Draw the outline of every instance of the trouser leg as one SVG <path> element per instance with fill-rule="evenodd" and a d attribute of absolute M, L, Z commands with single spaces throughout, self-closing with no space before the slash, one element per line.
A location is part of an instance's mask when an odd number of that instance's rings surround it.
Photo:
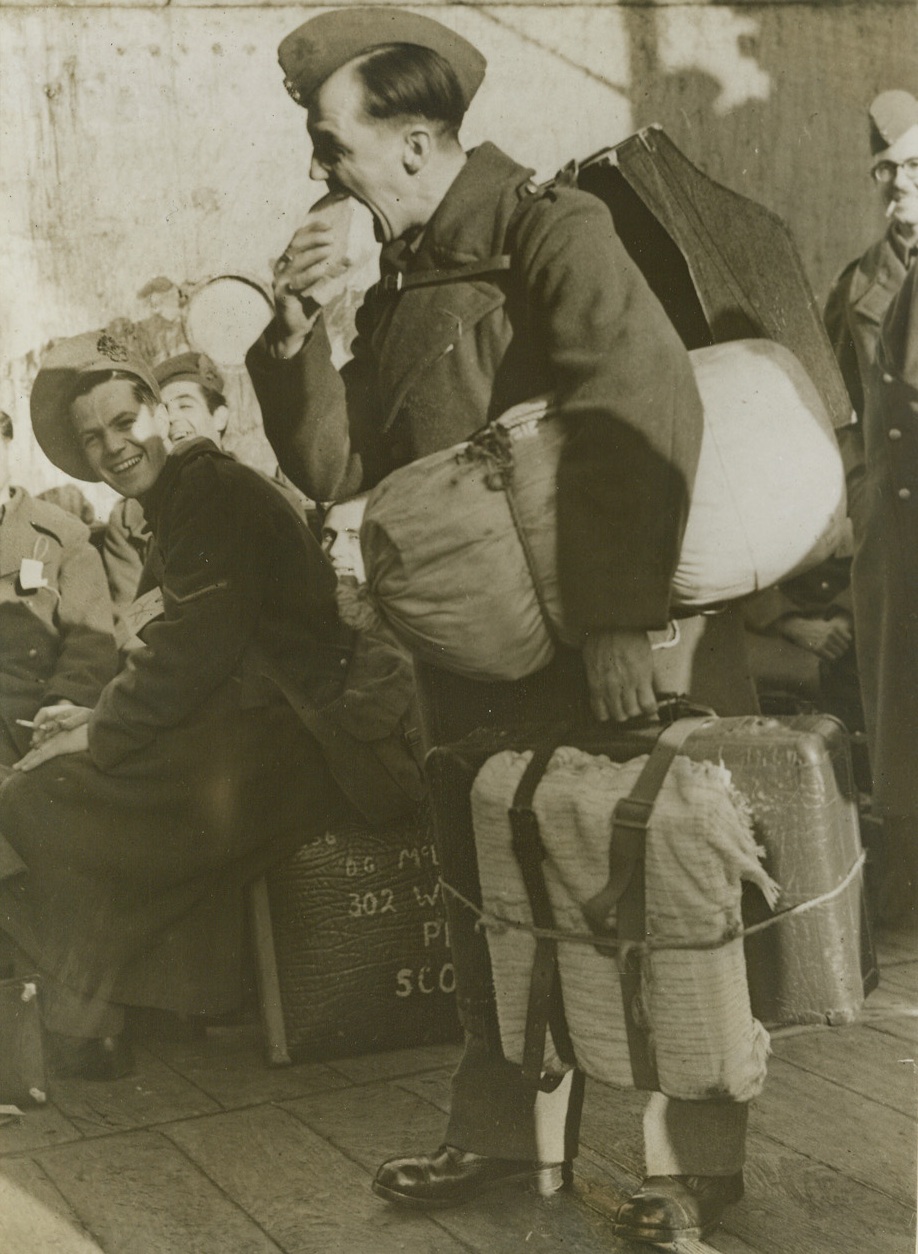
<path fill-rule="evenodd" d="M 675 1175 L 728 1176 L 741 1171 L 745 1160 L 746 1135 L 748 1120 L 748 1103 L 684 1101 L 653 1093 L 644 1111 L 644 1130 L 646 1169 L 648 1176 Z"/>
<path fill-rule="evenodd" d="M 115 1037 L 124 1030 L 124 1011 L 122 1006 L 94 997 L 83 997 L 48 977 L 43 977 L 40 986 L 40 1000 L 43 1022 L 50 1031 L 66 1036 L 87 1038 L 98 1037 Z"/>
<path fill-rule="evenodd" d="M 486 934 L 476 928 L 477 915 L 446 892 L 444 896 L 454 966 L 459 1014 L 467 1034 L 465 1049 L 452 1084 L 451 1113 L 445 1139 L 448 1144 L 489 1157 L 555 1163 L 575 1154 L 583 1087 L 582 1075 L 571 1073 L 553 1093 L 542 1093 L 523 1081 L 520 1068 L 506 1061 L 501 1050 Z M 421 665 L 417 667 L 419 700 L 426 747 L 451 743 L 476 728 L 518 725 L 551 715 L 573 719 L 582 711 L 583 673 L 576 655 L 565 654 L 542 673 L 517 683 L 477 683 Z M 480 906 L 480 887 L 467 797 L 444 798 L 432 797 L 436 842 L 442 878 L 469 900 Z"/>
<path fill-rule="evenodd" d="M 48 986 L 48 982 L 43 980 L 40 992 L 43 1022 L 50 1031 L 66 1036 L 85 1038 L 116 1037 L 124 1031 L 124 1007 L 95 998 L 82 998 L 59 985 Z"/>
<path fill-rule="evenodd" d="M 481 1039 L 470 1035 L 452 1083 L 450 1116 L 445 1139 L 447 1143 L 484 1156 L 556 1163 L 576 1156 L 584 1086 L 582 1072 L 568 1072 L 555 1091 L 544 1093 L 523 1082 L 520 1069 L 489 1050 Z"/>
<path fill-rule="evenodd" d="M 122 1006 L 99 997 L 85 996 L 71 989 L 52 977 L 39 972 L 29 956 L 13 942 L 7 939 L 8 952 L 11 960 L 11 973 L 20 978 L 37 975 L 41 1016 L 44 1025 L 49 1031 L 66 1036 L 86 1038 L 116 1036 L 124 1029 L 124 1010 Z"/>
<path fill-rule="evenodd" d="M 881 925 L 892 926 L 903 924 L 913 925 L 918 918 L 918 815 L 888 815 L 883 816 L 883 871 L 879 892 L 878 914 Z"/>

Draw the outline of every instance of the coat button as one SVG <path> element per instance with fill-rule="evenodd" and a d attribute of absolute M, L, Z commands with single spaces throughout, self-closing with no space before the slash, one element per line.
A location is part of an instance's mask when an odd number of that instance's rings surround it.
<path fill-rule="evenodd" d="M 908 488 L 904 487 L 898 490 L 898 497 L 902 500 L 906 501 L 910 499 L 911 495 L 911 491 Z"/>
<path fill-rule="evenodd" d="M 882 381 L 887 384 L 893 382 L 893 376 L 888 373 L 883 372 L 882 377 Z"/>
<path fill-rule="evenodd" d="M 888 432 L 888 438 L 892 440 L 898 440 L 902 438 L 902 433 L 900 429 L 896 428 L 891 428 Z"/>
<path fill-rule="evenodd" d="M 34 658 L 38 656 L 38 650 L 35 648 L 30 648 L 28 651 L 29 658 Z"/>

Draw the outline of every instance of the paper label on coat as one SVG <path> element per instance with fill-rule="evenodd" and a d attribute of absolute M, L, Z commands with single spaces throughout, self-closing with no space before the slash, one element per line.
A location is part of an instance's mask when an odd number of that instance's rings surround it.
<path fill-rule="evenodd" d="M 123 623 L 131 635 L 137 635 L 147 624 L 164 615 L 164 600 L 161 588 L 154 588 L 135 600 L 123 613 Z"/>
<path fill-rule="evenodd" d="M 23 591 L 35 591 L 48 586 L 43 574 L 43 562 L 34 558 L 23 558 L 20 564 L 19 577 L 19 584 Z"/>

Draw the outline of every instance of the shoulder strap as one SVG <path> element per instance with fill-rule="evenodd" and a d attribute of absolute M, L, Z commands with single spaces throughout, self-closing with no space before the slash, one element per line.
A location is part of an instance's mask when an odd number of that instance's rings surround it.
<path fill-rule="evenodd" d="M 642 945 L 646 937 L 646 892 L 645 869 L 646 836 L 653 808 L 673 760 L 690 736 L 711 720 L 703 717 L 676 720 L 661 733 L 629 795 L 620 799 L 613 810 L 609 852 L 609 879 L 605 887 L 581 907 L 590 929 L 599 936 L 614 934 L 618 941 L 619 980 L 633 1081 L 638 1089 L 659 1090 L 659 1078 L 650 1033 L 650 1024 L 644 1011 L 642 989 Z M 617 912 L 614 933 L 610 933 L 607 922 L 613 906 Z"/>
<path fill-rule="evenodd" d="M 375 286 L 374 292 L 379 295 L 392 295 L 416 288 L 440 285 L 486 277 L 510 269 L 511 259 L 510 254 L 498 254 L 470 265 L 450 270 L 433 269 L 404 275 L 401 271 L 383 276 Z"/>
<path fill-rule="evenodd" d="M 636 864 L 644 859 L 647 831 L 653 807 L 673 760 L 690 736 L 710 721 L 710 716 L 678 719 L 662 731 L 629 795 L 620 799 L 613 810 L 609 852 L 609 880 L 602 890 L 582 905 L 582 911 L 591 930 L 599 936 L 607 933 L 606 921 L 627 887 L 630 876 Z M 631 940 L 644 940 L 642 929 L 640 935 L 624 937 Z M 620 926 L 616 934 L 622 939 Z"/>
<path fill-rule="evenodd" d="M 542 1076 L 546 1036 L 550 1027 L 556 1051 L 563 1062 L 574 1065 L 575 1057 L 564 1010 L 557 958 L 557 943 L 551 939 L 538 937 L 531 975 L 522 1065 L 523 1078 L 543 1091 L 551 1091 L 560 1081 L 560 1077 Z M 533 807 L 534 793 L 559 742 L 557 737 L 536 747 L 516 790 L 509 813 L 513 851 L 521 872 L 529 899 L 535 927 L 553 931 L 555 921 L 542 866 L 546 853 Z"/>
<path fill-rule="evenodd" d="M 433 269 L 407 274 L 400 271 L 383 276 L 370 290 L 373 296 L 392 296 L 414 289 L 490 277 L 510 270 L 512 266 L 512 255 L 508 252 L 493 255 L 465 266 L 449 269 Z M 544 189 L 530 181 L 522 186 L 520 199 L 508 221 L 504 237 L 509 237 L 520 215 Z"/>

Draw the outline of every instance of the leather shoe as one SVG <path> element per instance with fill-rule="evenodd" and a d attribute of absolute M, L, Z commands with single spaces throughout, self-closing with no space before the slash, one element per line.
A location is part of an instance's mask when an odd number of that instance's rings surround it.
<path fill-rule="evenodd" d="M 110 1081 L 122 1078 L 135 1072 L 135 1061 L 133 1051 L 129 1043 L 123 1035 L 89 1038 L 76 1037 L 45 1031 L 45 1041 L 47 1046 L 49 1071 L 53 1077 L 60 1079 L 75 1078 Z"/>
<path fill-rule="evenodd" d="M 424 1208 L 442 1208 L 463 1203 L 495 1187 L 515 1181 L 534 1180 L 544 1195 L 555 1192 L 573 1179 L 571 1163 L 543 1164 L 527 1160 L 512 1160 L 482 1156 L 443 1144 L 434 1154 L 391 1159 L 381 1165 L 372 1186 L 373 1192 L 384 1199 L 407 1207 Z"/>
<path fill-rule="evenodd" d="M 740 1200 L 744 1193 L 743 1174 L 739 1172 L 730 1176 L 656 1176 L 645 1179 L 638 1191 L 619 1208 L 613 1224 L 615 1233 L 629 1239 L 665 1248 L 681 1240 L 701 1240 L 717 1226 L 727 1205 Z"/>

